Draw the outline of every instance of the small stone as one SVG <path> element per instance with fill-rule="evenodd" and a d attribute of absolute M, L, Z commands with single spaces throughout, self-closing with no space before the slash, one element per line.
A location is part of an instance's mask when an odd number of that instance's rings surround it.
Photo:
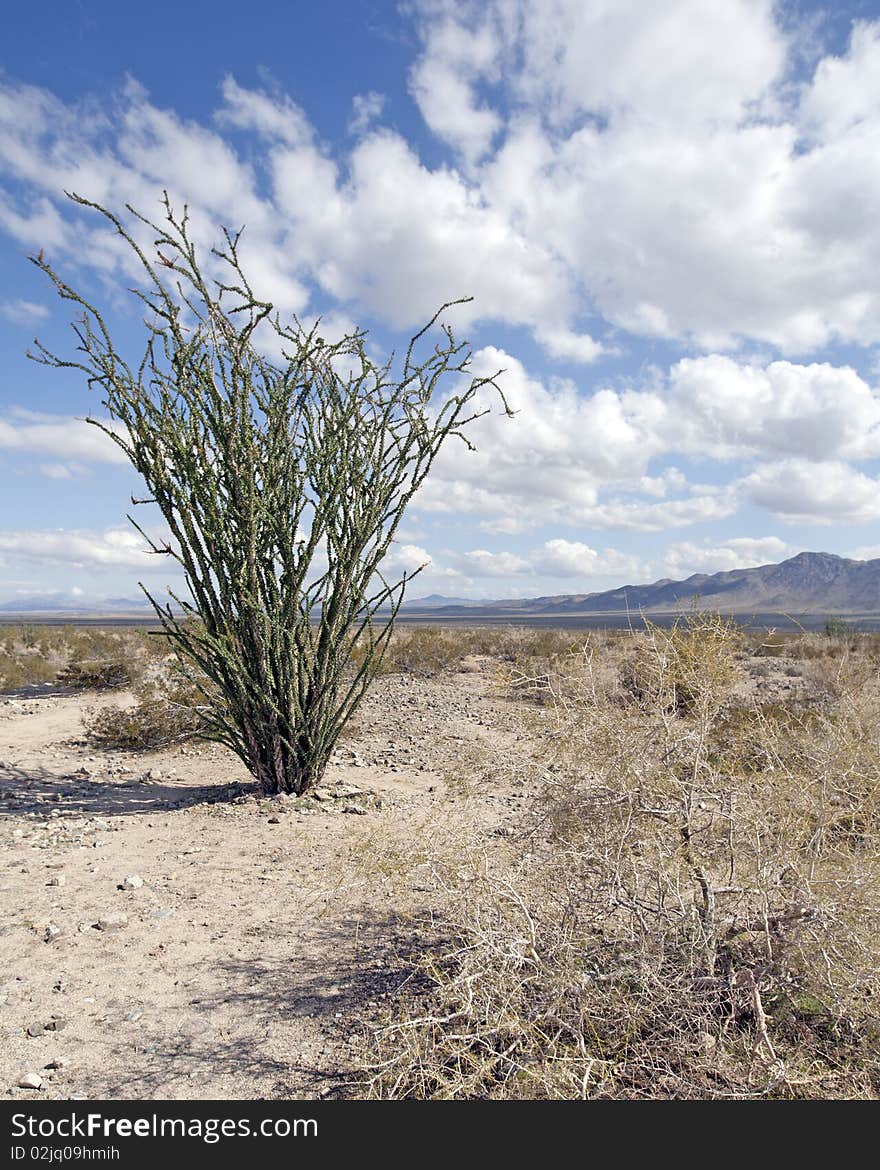
<path fill-rule="evenodd" d="M 281 823 L 279 816 L 273 816 L 268 819 L 268 824 L 272 825 L 276 825 Z"/>
<path fill-rule="evenodd" d="M 21 839 L 24 835 L 24 831 L 21 829 L 14 829 L 12 835 L 13 839 Z"/>
<path fill-rule="evenodd" d="M 94 929 L 105 932 L 111 932 L 118 931 L 127 926 L 128 920 L 127 916 L 123 914 L 111 914 L 100 917 L 93 925 Z"/>
<path fill-rule="evenodd" d="M 343 805 L 342 812 L 346 814 L 359 815 L 366 815 L 366 810 L 353 804 Z"/>
<path fill-rule="evenodd" d="M 52 876 L 47 882 L 47 886 L 54 887 L 60 887 L 66 885 L 66 878 L 64 874 Z"/>
<path fill-rule="evenodd" d="M 125 877 L 118 887 L 120 890 L 131 891 L 142 888 L 144 884 L 143 880 L 138 874 L 132 874 Z"/>
<path fill-rule="evenodd" d="M 44 1030 L 50 1032 L 55 1032 L 63 1030 L 67 1025 L 68 1022 L 65 1018 L 53 1016 L 44 1026 Z"/>
<path fill-rule="evenodd" d="M 43 1078 L 36 1073 L 26 1073 L 19 1077 L 17 1083 L 17 1087 L 25 1089 L 38 1090 L 43 1086 Z"/>
<path fill-rule="evenodd" d="M 126 1015 L 126 1019 L 131 1022 L 137 1022 L 143 1017 L 143 1012 L 139 1009 L 134 1009 Z"/>
<path fill-rule="evenodd" d="M 67 1067 L 70 1063 L 70 1058 L 66 1056 L 56 1056 L 43 1067 L 48 1070 L 59 1070 Z"/>
<path fill-rule="evenodd" d="M 47 924 L 43 933 L 43 940 L 48 943 L 54 941 L 62 935 L 62 930 L 56 925 L 51 922 Z"/>
<path fill-rule="evenodd" d="M 41 1036 L 43 1033 L 44 1027 L 42 1022 L 37 1021 L 29 1024 L 26 1028 L 26 1033 L 28 1037 L 35 1038 Z"/>

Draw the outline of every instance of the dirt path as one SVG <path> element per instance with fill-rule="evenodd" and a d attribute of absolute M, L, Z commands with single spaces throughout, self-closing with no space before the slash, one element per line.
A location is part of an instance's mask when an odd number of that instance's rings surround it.
<path fill-rule="evenodd" d="M 0 1087 L 12 1095 L 57 1098 L 306 1098 L 335 1094 L 350 1075 L 355 1022 L 402 981 L 413 928 L 410 913 L 435 895 L 412 872 L 403 882 L 368 864 L 374 840 L 392 838 L 411 851 L 463 811 L 480 825 L 488 843 L 515 825 L 534 751 L 521 708 L 493 691 L 489 672 L 476 663 L 470 672 L 428 682 L 395 675 L 380 681 L 331 764 L 318 801 L 258 800 L 240 763 L 223 749 L 185 747 L 154 754 L 97 753 L 83 741 L 83 709 L 119 699 L 63 696 L 0 703 L 0 896 L 4 910 L 0 936 Z M 16 1086 L 27 1072 L 43 1080 L 37 1091 Z"/>

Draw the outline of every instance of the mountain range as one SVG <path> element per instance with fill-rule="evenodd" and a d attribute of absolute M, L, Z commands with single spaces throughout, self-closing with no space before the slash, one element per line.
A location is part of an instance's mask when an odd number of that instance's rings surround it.
<path fill-rule="evenodd" d="M 683 580 L 660 579 L 650 584 L 628 585 L 605 591 L 496 601 L 467 606 L 468 617 L 476 618 L 482 613 L 497 615 L 500 611 L 524 615 L 669 612 L 697 597 L 701 606 L 729 613 L 759 612 L 826 613 L 880 612 L 880 560 L 858 561 L 826 553 L 804 552 L 780 563 L 708 574 L 694 574 Z M 435 616 L 446 613 L 452 616 L 464 608 L 454 604 L 446 607 L 428 606 Z M 415 600 L 409 608 L 418 609 Z"/>
<path fill-rule="evenodd" d="M 435 618 L 445 615 L 477 619 L 482 615 L 498 618 L 507 612 L 512 616 L 618 613 L 668 613 L 698 597 L 701 606 L 729 613 L 783 612 L 798 613 L 880 613 L 880 560 L 858 561 L 826 553 L 804 552 L 780 563 L 708 574 L 694 574 L 682 580 L 661 579 L 649 584 L 628 585 L 605 591 L 490 601 L 478 601 L 435 594 L 406 601 L 403 607 L 410 616 L 423 612 Z M 0 604 L 0 613 L 145 614 L 151 612 L 146 599 L 111 598 L 95 599 L 69 594 L 55 594 L 26 597 Z"/>

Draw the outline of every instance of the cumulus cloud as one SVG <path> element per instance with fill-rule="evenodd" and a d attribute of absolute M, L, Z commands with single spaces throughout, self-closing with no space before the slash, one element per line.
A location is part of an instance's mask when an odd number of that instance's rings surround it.
<path fill-rule="evenodd" d="M 493 551 L 479 549 L 453 554 L 452 559 L 454 570 L 466 578 L 494 578 L 500 581 L 514 577 L 566 581 L 578 578 L 590 588 L 596 579 L 638 577 L 644 570 L 638 558 L 611 548 L 597 550 L 581 542 L 554 538 L 522 555 L 508 551 Z"/>
<path fill-rule="evenodd" d="M 807 520 L 814 523 L 861 522 L 880 518 L 880 481 L 841 462 L 831 461 L 813 463 L 803 459 L 786 459 L 778 463 L 762 465 L 742 481 L 741 490 L 748 501 L 766 509 L 774 515 L 789 522 Z"/>
<path fill-rule="evenodd" d="M 638 381 L 535 378 L 512 356 L 487 346 L 476 356 L 475 373 L 507 365 L 505 388 L 519 414 L 511 421 L 496 413 L 474 424 L 475 456 L 456 444 L 443 451 L 417 502 L 424 511 L 470 513 L 489 532 L 512 535 L 547 523 L 652 532 L 729 517 L 744 500 L 786 520 L 861 520 L 876 517 L 876 482 L 855 463 L 880 457 L 880 396 L 855 369 L 808 359 L 817 348 L 836 340 L 864 347 L 880 345 L 880 160 L 880 21 L 858 21 L 836 55 L 819 46 L 813 70 L 796 77 L 797 54 L 771 0 L 671 0 L 662 6 L 647 0 L 487 0 L 482 4 L 426 0 L 411 7 L 419 44 L 408 82 L 426 126 L 449 151 L 430 166 L 413 143 L 384 124 L 384 97 L 374 92 L 354 96 L 350 140 L 334 149 L 320 139 L 306 110 L 280 90 L 248 88 L 226 76 L 213 119 L 204 124 L 159 107 L 134 80 L 121 93 L 76 103 L 6 77 L 0 83 L 0 226 L 17 241 L 127 285 L 131 260 L 111 232 L 58 197 L 66 188 L 111 205 L 156 210 L 159 189 L 189 203 L 196 242 L 205 253 L 221 224 L 248 225 L 241 248 L 254 286 L 285 310 L 345 323 L 364 312 L 400 330 L 421 326 L 443 298 L 471 292 L 476 300 L 451 314 L 457 328 L 493 322 L 527 330 L 551 361 L 585 364 L 627 348 L 628 334 L 685 342 L 693 355 Z M 81 462 L 124 460 L 97 432 L 56 418 L 7 416 L 0 423 L 0 446 L 54 456 L 41 466 L 50 476 Z M 691 484 L 679 465 L 712 459 L 721 484 Z M 9 300 L 1 310 L 10 319 L 40 316 L 36 302 Z M 788 360 L 746 360 L 736 354 L 772 346 Z"/>
<path fill-rule="evenodd" d="M 45 414 L 15 408 L 0 420 L 0 448 L 25 452 L 48 453 L 63 457 L 65 462 L 70 459 L 87 462 L 126 463 L 127 459 L 121 449 L 102 430 L 80 418 Z M 56 463 L 44 466 L 60 466 Z M 103 420 L 112 427 L 109 420 Z"/>
<path fill-rule="evenodd" d="M 502 577 L 532 572 L 532 567 L 527 559 L 508 552 L 492 552 L 481 548 L 459 554 L 455 558 L 456 568 L 461 572 L 474 577 Z"/>
<path fill-rule="evenodd" d="M 598 551 L 583 543 L 557 538 L 545 542 L 543 548 L 532 553 L 533 568 L 538 574 L 561 578 L 577 577 L 586 578 L 612 576 L 636 576 L 643 570 L 638 558 L 610 549 Z"/>
<path fill-rule="evenodd" d="M 861 344 L 880 341 L 880 294 L 878 288 L 880 165 L 874 145 L 880 120 L 877 92 L 880 22 L 856 22 L 844 54 L 819 56 L 814 75 L 797 88 L 790 84 L 794 54 L 768 0 L 732 0 L 728 3 L 579 0 L 490 0 L 480 4 L 423 4 L 413 9 L 422 47 L 410 71 L 410 89 L 429 128 L 448 145 L 456 165 L 425 166 L 410 143 L 381 125 L 382 101 L 374 92 L 354 98 L 355 140 L 347 156 L 335 156 L 319 142 L 306 112 L 283 93 L 249 89 L 226 77 L 213 127 L 156 107 L 136 82 L 103 115 L 63 102 L 44 90 L 7 81 L 0 88 L 1 164 L 6 175 L 27 186 L 24 199 L 7 190 L 0 199 L 0 224 L 28 244 L 89 254 L 56 197 L 62 188 L 84 191 L 100 201 L 151 208 L 162 184 L 191 203 L 196 221 L 247 223 L 249 256 L 265 286 L 284 308 L 305 309 L 310 279 L 325 293 L 401 326 L 419 325 L 438 296 L 473 293 L 480 318 L 529 327 L 552 358 L 593 361 L 604 344 L 573 325 L 586 309 L 633 333 L 688 340 L 702 348 L 730 348 L 750 338 L 802 355 L 836 338 Z M 256 162 L 245 161 L 223 134 L 247 129 L 262 145 Z M 120 263 L 118 251 L 94 238 L 91 263 Z"/>
<path fill-rule="evenodd" d="M 880 397 L 852 368 L 820 363 L 800 365 L 785 361 L 772 362 L 765 366 L 743 364 L 718 354 L 678 361 L 669 372 L 668 425 L 679 438 L 669 437 L 682 450 L 700 451 L 718 458 L 734 458 L 757 453 L 799 455 L 809 459 L 846 458 L 870 458 L 880 454 Z"/>
<path fill-rule="evenodd" d="M 0 530 L 0 553 L 13 554 L 21 561 L 39 564 L 64 565 L 79 569 L 125 566 L 151 570 L 157 570 L 157 561 L 165 559 L 150 553 L 142 537 L 131 528 L 109 528 L 102 532 L 75 530 L 36 531 L 30 530 Z M 158 535 L 150 533 L 151 537 L 159 539 Z"/>
<path fill-rule="evenodd" d="M 491 148 L 494 137 L 502 127 L 502 119 L 497 112 L 479 101 L 475 93 L 474 83 L 479 78 L 498 74 L 499 44 L 490 18 L 467 24 L 460 23 L 448 9 L 427 25 L 424 51 L 411 71 L 410 80 L 411 91 L 428 126 L 470 164 L 479 161 Z"/>
<path fill-rule="evenodd" d="M 769 536 L 759 538 L 741 537 L 714 544 L 700 544 L 692 542 L 677 542 L 668 546 L 661 562 L 662 574 L 680 580 L 694 573 L 713 573 L 779 562 L 797 553 L 797 549 L 778 537 Z"/>

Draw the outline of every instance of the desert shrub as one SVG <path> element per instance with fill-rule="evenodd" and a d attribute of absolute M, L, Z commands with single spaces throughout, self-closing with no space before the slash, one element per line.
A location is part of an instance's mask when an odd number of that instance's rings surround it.
<path fill-rule="evenodd" d="M 5 650 L 0 657 L 0 688 L 4 692 L 11 692 L 24 684 L 25 676 L 23 667 L 19 659 Z"/>
<path fill-rule="evenodd" d="M 428 626 L 401 629 L 388 647 L 382 667 L 383 673 L 404 673 L 429 677 L 457 667 L 469 650 L 468 630 L 457 627 Z"/>
<path fill-rule="evenodd" d="M 825 636 L 831 638 L 851 638 L 854 632 L 853 627 L 842 618 L 835 617 L 829 619 L 825 622 L 824 629 Z"/>
<path fill-rule="evenodd" d="M 44 658 L 36 648 L 33 652 L 20 651 L 10 653 L 6 651 L 0 652 L 0 692 L 10 692 L 28 686 L 52 682 L 56 679 L 57 668 Z"/>
<path fill-rule="evenodd" d="M 512 860 L 480 857 L 437 865 L 437 877 L 448 893 L 438 927 L 449 939 L 420 963 L 427 990 L 400 1001 L 374 1030 L 364 1093 L 382 1098 L 619 1098 L 876 1097 L 880 1092 L 880 758 L 877 685 L 849 688 L 823 707 L 734 705 L 730 696 L 737 665 L 736 642 L 714 616 L 677 631 L 648 631 L 640 695 L 624 709 L 614 705 L 582 674 L 579 695 L 573 681 L 559 709 L 559 726 L 581 768 L 553 774 L 533 810 Z"/>
<path fill-rule="evenodd" d="M 752 648 L 752 654 L 757 657 L 771 657 L 775 658 L 784 656 L 789 652 L 791 639 L 782 634 L 769 630 Z"/>
<path fill-rule="evenodd" d="M 137 702 L 130 706 L 112 705 L 86 715 L 84 724 L 87 736 L 93 744 L 105 749 L 153 750 L 196 737 L 205 729 L 205 714 L 212 704 L 220 702 L 219 696 L 212 694 L 210 680 L 193 669 L 174 666 L 165 674 L 144 679 L 136 689 Z"/>
<path fill-rule="evenodd" d="M 103 660 L 73 660 L 58 674 L 58 680 L 62 685 L 79 689 L 102 691 L 127 687 L 134 681 L 131 663 L 120 659 Z"/>
<path fill-rule="evenodd" d="M 624 688 L 639 705 L 650 711 L 658 709 L 679 714 L 698 714 L 706 718 L 715 713 L 719 704 L 723 703 L 742 674 L 737 655 L 743 644 L 742 632 L 733 622 L 716 614 L 695 614 L 679 620 L 668 630 L 646 620 L 646 635 L 622 669 L 621 680 Z"/>

